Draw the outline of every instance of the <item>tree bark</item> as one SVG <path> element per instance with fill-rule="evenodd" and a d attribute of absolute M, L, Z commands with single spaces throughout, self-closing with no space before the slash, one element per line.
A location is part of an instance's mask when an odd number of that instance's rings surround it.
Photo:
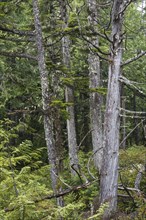
<path fill-rule="evenodd" d="M 100 189 L 100 203 L 108 203 L 109 207 L 105 211 L 103 219 L 110 219 L 110 216 L 116 211 L 117 205 L 117 198 L 118 176 L 118 162 L 119 140 L 119 133 L 120 121 L 119 117 L 120 99 L 120 86 L 119 79 L 121 71 L 120 72 L 120 67 L 122 59 L 122 25 L 124 10 L 125 5 L 123 0 L 116 0 L 113 2 L 112 15 L 111 21 L 112 29 L 111 38 L 112 42 L 110 50 L 109 62 L 108 83 L 108 91 L 107 95 L 106 108 L 104 126 L 104 143 L 103 158 L 101 174 Z"/>
<path fill-rule="evenodd" d="M 68 139 L 69 155 L 71 171 L 72 174 L 74 175 L 78 174 L 74 171 L 77 170 L 78 172 L 79 168 L 78 158 L 77 151 L 77 147 L 76 132 L 75 123 L 74 104 L 74 94 L 72 86 L 66 86 L 65 91 L 65 95 L 66 103 L 72 104 L 68 106 L 67 107 L 67 111 L 69 116 L 67 120 L 67 129 Z M 62 39 L 62 48 L 63 62 L 68 71 L 69 69 L 70 71 L 70 41 L 68 36 L 64 36 Z M 61 18 L 63 22 L 63 29 L 68 27 L 68 15 L 67 11 L 66 2 L 65 0 L 59 0 L 60 5 L 61 17 Z"/>
<path fill-rule="evenodd" d="M 88 56 L 89 72 L 89 78 L 90 98 L 90 121 L 92 132 L 92 141 L 94 156 L 94 163 L 96 167 L 99 171 L 100 173 L 102 161 L 103 149 L 101 149 L 103 141 L 102 126 L 102 114 L 101 110 L 102 102 L 102 98 L 100 94 L 97 92 L 93 90 L 95 90 L 99 88 L 101 83 L 100 76 L 100 61 L 98 56 L 91 51 L 90 51 Z M 87 0 L 89 13 L 88 20 L 89 24 L 95 32 L 98 31 L 97 25 L 98 15 L 96 0 Z M 99 46 L 98 37 L 94 36 L 89 39 L 92 43 L 94 45 L 97 47 Z"/>
<path fill-rule="evenodd" d="M 53 191 L 55 194 L 58 193 L 57 187 L 58 181 L 57 159 L 56 154 L 55 143 L 54 141 L 53 126 L 51 114 L 51 109 L 49 105 L 50 103 L 49 88 L 48 77 L 48 73 L 46 68 L 45 59 L 45 53 L 43 44 L 42 31 L 40 20 L 40 14 L 38 6 L 38 2 L 37 0 L 33 0 L 33 5 L 34 21 L 36 38 L 36 42 L 38 53 L 38 64 L 40 75 L 41 84 L 42 96 L 42 101 L 44 116 L 44 127 L 46 144 L 47 146 L 48 156 L 50 167 L 51 180 L 52 184 Z M 57 200 L 57 204 L 60 205 L 60 200 Z"/>

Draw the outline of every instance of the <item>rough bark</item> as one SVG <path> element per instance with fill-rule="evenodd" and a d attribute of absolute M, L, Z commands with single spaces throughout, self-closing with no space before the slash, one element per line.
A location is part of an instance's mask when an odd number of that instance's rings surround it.
<path fill-rule="evenodd" d="M 42 101 L 44 116 L 44 124 L 45 138 L 48 152 L 48 156 L 50 167 L 50 171 L 52 184 L 53 192 L 56 193 L 58 192 L 57 187 L 58 178 L 57 175 L 58 175 L 57 164 L 56 152 L 54 140 L 51 112 L 51 110 L 49 106 L 50 101 L 49 90 L 48 78 L 48 74 L 45 63 L 45 53 L 43 44 L 42 31 L 39 14 L 38 2 L 37 0 L 33 0 L 33 6 L 34 20 L 36 39 L 36 44 L 38 52 L 38 64 L 40 75 L 41 84 L 42 94 Z M 59 200 L 57 200 L 58 205 L 61 205 Z"/>
<path fill-rule="evenodd" d="M 98 56 L 96 55 L 91 51 L 90 51 L 88 56 L 89 72 L 89 78 L 90 98 L 90 121 L 92 132 L 92 141 L 94 156 L 94 162 L 96 167 L 99 171 L 100 173 L 102 161 L 102 156 L 103 150 L 101 149 L 103 141 L 102 128 L 102 115 L 101 111 L 102 99 L 101 95 L 99 93 L 94 91 L 100 87 L 100 81 L 101 83 L 100 76 L 100 61 Z M 96 5 L 96 0 L 87 0 L 89 14 L 88 19 L 89 24 L 95 32 L 98 31 L 97 27 L 98 13 Z M 97 47 L 99 46 L 98 37 L 94 36 L 89 39 L 92 43 L 94 45 Z"/>
<path fill-rule="evenodd" d="M 66 86 L 65 91 L 65 95 L 66 103 L 68 103 L 73 104 L 67 107 L 67 111 L 69 116 L 67 120 L 67 131 L 68 139 L 69 155 L 71 171 L 73 175 L 78 174 L 74 171 L 76 170 L 78 171 L 79 169 L 77 151 L 77 147 L 76 132 L 75 123 L 74 104 L 74 94 L 72 86 Z M 68 36 L 64 36 L 62 39 L 62 46 L 63 62 L 67 70 L 70 70 L 70 41 Z M 61 17 L 61 18 L 63 22 L 63 29 L 68 27 L 68 16 L 67 12 L 66 1 L 64 0 L 59 0 L 60 5 Z"/>
<path fill-rule="evenodd" d="M 110 219 L 110 216 L 116 211 L 117 205 L 117 198 L 118 176 L 118 162 L 119 140 L 119 132 L 120 122 L 119 118 L 120 96 L 120 89 L 119 78 L 121 73 L 120 68 L 122 57 L 122 25 L 124 9 L 124 0 L 115 0 L 113 4 L 112 13 L 111 26 L 112 24 L 112 31 L 111 38 L 112 42 L 110 52 L 109 62 L 108 83 L 108 88 L 106 106 L 105 118 L 104 127 L 104 142 L 103 159 L 101 175 L 100 188 L 100 203 L 108 202 L 109 207 L 105 211 L 103 219 Z"/>

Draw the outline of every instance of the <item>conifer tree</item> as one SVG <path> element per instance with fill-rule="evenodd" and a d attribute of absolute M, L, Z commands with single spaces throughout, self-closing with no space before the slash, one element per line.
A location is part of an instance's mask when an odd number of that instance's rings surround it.
<path fill-rule="evenodd" d="M 71 171 L 73 175 L 77 175 L 76 170 L 77 172 L 79 171 L 79 167 L 77 151 L 77 147 L 76 128 L 75 121 L 74 102 L 74 98 L 73 85 L 66 85 L 65 92 L 65 96 L 66 102 L 68 106 L 67 107 L 68 116 L 67 123 L 67 132 L 68 140 L 69 156 Z M 63 63 L 66 69 L 66 73 L 67 71 L 69 75 L 71 70 L 70 53 L 70 49 L 71 43 L 69 37 L 70 36 L 64 35 L 62 39 L 62 49 Z M 62 25 L 64 32 L 68 25 L 68 16 L 67 4 L 66 0 L 59 0 L 60 6 L 61 18 L 63 22 L 63 25 Z"/>
<path fill-rule="evenodd" d="M 94 157 L 94 162 L 96 167 L 99 171 L 99 173 L 101 169 L 103 145 L 102 147 L 103 140 L 102 127 L 102 115 L 101 111 L 102 103 L 102 99 L 101 94 L 95 91 L 101 86 L 100 73 L 100 61 L 98 56 L 94 52 L 94 47 L 98 48 L 99 47 L 99 43 L 98 36 L 92 36 L 92 32 L 94 32 L 98 31 L 97 24 L 98 26 L 98 15 L 99 9 L 98 11 L 96 0 L 87 0 L 89 16 L 88 14 L 88 18 L 89 26 L 91 29 L 91 36 L 89 40 L 93 46 L 91 46 L 90 51 L 88 56 L 89 70 L 89 80 L 90 96 L 89 100 L 90 104 L 90 118 L 92 138 L 93 149 Z"/>

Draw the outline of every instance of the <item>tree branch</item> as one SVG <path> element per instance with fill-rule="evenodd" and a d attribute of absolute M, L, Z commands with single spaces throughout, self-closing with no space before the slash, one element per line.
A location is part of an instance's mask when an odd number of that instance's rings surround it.
<path fill-rule="evenodd" d="M 136 125 L 127 135 L 121 142 L 119 145 L 119 148 L 127 138 L 132 134 L 135 129 L 143 123 L 146 119 L 142 119 L 144 120 L 140 120 L 142 121 Z M 135 169 L 135 166 L 134 167 Z M 136 170 L 137 170 L 137 169 L 136 168 Z"/>
<path fill-rule="evenodd" d="M 131 63 L 137 60 L 146 54 L 146 51 L 144 51 L 142 52 L 136 56 L 134 57 L 129 59 L 121 64 L 121 68 L 122 67 Z"/>
<path fill-rule="evenodd" d="M 26 58 L 31 59 L 37 61 L 37 57 L 35 57 L 29 54 L 19 53 L 17 53 L 13 52 L 15 53 L 10 52 L 0 51 L 0 56 L 13 57 Z"/>
<path fill-rule="evenodd" d="M 0 30 L 6 32 L 19 35 L 22 36 L 35 36 L 35 35 L 34 31 L 25 31 L 19 30 L 11 29 L 4 27 L 3 28 L 0 24 Z"/>
<path fill-rule="evenodd" d="M 146 97 L 146 94 L 142 91 L 130 81 L 130 80 L 123 76 L 120 76 L 119 80 L 123 83 L 128 86 L 132 89 L 136 90 L 140 96 L 145 97 Z M 134 88 L 131 88 L 132 87 Z"/>
<path fill-rule="evenodd" d="M 98 180 L 94 181 L 96 180 L 80 185 L 67 189 L 57 194 L 48 195 L 43 197 L 42 198 L 33 200 L 35 203 L 42 202 L 40 201 L 52 199 L 54 198 L 57 198 L 68 195 L 68 194 L 72 192 L 76 192 L 80 190 L 85 189 L 89 186 L 96 182 Z M 13 208 L 5 208 L 4 210 L 5 212 L 9 212 L 15 210 L 16 207 L 11 207 Z"/>
<path fill-rule="evenodd" d="M 97 49 L 98 51 L 99 52 L 104 55 L 110 55 L 110 53 L 106 53 L 104 52 L 98 47 L 94 44 L 92 44 L 94 43 L 86 38 L 87 37 L 82 36 L 83 39 L 88 43 L 93 46 L 93 48 Z"/>
<path fill-rule="evenodd" d="M 13 38 L 6 37 L 2 37 L 1 35 L 0 39 L 2 40 L 16 42 L 35 42 L 35 39 L 33 37 L 27 38 L 29 39 L 24 38 L 23 40 L 23 38 L 19 39 L 21 38 L 17 38 L 11 37 Z"/>

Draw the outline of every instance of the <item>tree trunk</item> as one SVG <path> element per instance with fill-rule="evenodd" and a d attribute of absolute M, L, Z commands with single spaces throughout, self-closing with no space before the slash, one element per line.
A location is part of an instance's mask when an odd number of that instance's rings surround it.
<path fill-rule="evenodd" d="M 78 172 L 79 168 L 77 152 L 77 147 L 76 132 L 75 123 L 74 104 L 74 94 L 72 86 L 66 86 L 65 91 L 65 95 L 66 103 L 72 104 L 69 106 L 67 106 L 67 111 L 69 116 L 67 120 L 67 129 L 68 139 L 69 155 L 71 171 L 73 175 L 78 174 L 74 171 L 77 170 Z M 68 36 L 64 36 L 62 39 L 62 46 L 63 62 L 68 71 L 69 69 L 70 71 L 70 41 Z M 65 0 L 59 0 L 60 5 L 61 17 L 61 18 L 63 22 L 63 29 L 68 27 L 68 15 L 67 11 L 66 2 Z"/>
<path fill-rule="evenodd" d="M 122 124 L 122 138 L 121 142 L 122 140 L 122 144 L 121 148 L 124 149 L 126 148 L 126 138 L 125 140 L 126 136 L 126 116 L 125 111 L 123 111 L 122 116 L 121 122 Z M 122 94 L 121 101 L 121 105 L 124 110 L 125 108 L 126 96 L 123 96 Z M 123 88 L 122 89 L 123 91 Z"/>
<path fill-rule="evenodd" d="M 102 99 L 101 95 L 97 92 L 93 91 L 99 88 L 100 86 L 100 81 L 101 83 L 100 76 L 100 63 L 99 58 L 94 52 L 90 51 L 88 56 L 89 70 L 89 78 L 90 98 L 90 120 L 91 126 L 92 132 L 91 130 L 92 136 L 93 152 L 95 153 L 94 156 L 94 162 L 96 167 L 99 171 L 100 173 L 101 168 L 103 151 L 102 146 L 103 141 L 102 128 L 102 112 L 101 114 Z M 87 0 L 89 12 L 88 21 L 93 30 L 97 31 L 97 24 L 98 14 L 96 4 L 96 0 Z M 99 46 L 98 37 L 94 36 L 89 39 L 92 43 L 94 45 L 97 47 Z"/>
<path fill-rule="evenodd" d="M 108 91 L 107 96 L 106 107 L 104 127 L 104 143 L 103 158 L 101 174 L 100 189 L 100 203 L 108 203 L 109 207 L 105 211 L 103 219 L 110 219 L 110 216 L 116 211 L 117 205 L 117 197 L 118 175 L 118 165 L 119 143 L 119 133 L 120 121 L 119 117 L 120 99 L 120 89 L 119 78 L 121 73 L 120 68 L 122 57 L 122 25 L 124 10 L 125 5 L 123 0 L 115 0 L 113 4 L 111 22 L 112 28 L 111 41 L 112 39 L 109 61 L 108 84 Z"/>
<path fill-rule="evenodd" d="M 40 15 L 38 6 L 38 2 L 37 0 L 33 0 L 33 5 L 34 21 L 36 37 L 36 42 L 38 53 L 38 64 L 40 75 L 41 82 L 42 96 L 42 100 L 44 116 L 44 127 L 46 144 L 47 146 L 48 156 L 50 167 L 50 171 L 52 184 L 53 192 L 57 194 L 57 187 L 58 179 L 57 174 L 58 176 L 56 152 L 54 140 L 53 127 L 51 112 L 51 109 L 49 105 L 50 103 L 49 89 L 48 78 L 48 74 L 45 63 L 45 53 L 43 44 L 42 31 L 40 20 Z M 59 199 L 57 199 L 57 204 L 60 205 L 62 201 Z"/>

